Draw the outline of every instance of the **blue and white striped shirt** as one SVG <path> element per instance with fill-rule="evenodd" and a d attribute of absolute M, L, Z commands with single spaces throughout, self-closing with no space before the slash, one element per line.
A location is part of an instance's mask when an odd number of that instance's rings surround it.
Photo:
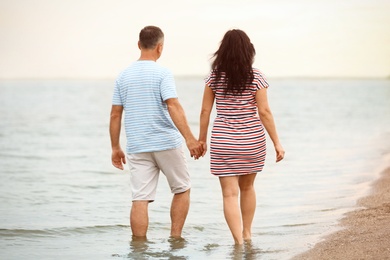
<path fill-rule="evenodd" d="M 172 98 L 177 98 L 175 83 L 172 73 L 167 69 L 150 60 L 141 60 L 133 63 L 120 74 L 116 81 L 112 103 L 114 105 L 121 105 L 124 109 L 124 123 L 127 140 L 126 153 L 132 153 L 151 152 L 172 149 L 176 148 L 182 145 L 183 140 L 178 130 L 175 126 L 169 114 L 165 100 Z"/>

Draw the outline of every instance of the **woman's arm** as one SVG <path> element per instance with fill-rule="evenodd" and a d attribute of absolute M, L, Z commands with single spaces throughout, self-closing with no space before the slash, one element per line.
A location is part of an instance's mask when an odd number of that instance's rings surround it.
<path fill-rule="evenodd" d="M 206 155 L 207 149 L 207 136 L 210 117 L 211 112 L 213 107 L 215 96 L 211 88 L 207 85 L 205 85 L 200 116 L 200 125 L 199 138 L 198 140 L 202 143 L 203 147 L 203 152 L 202 156 Z"/>
<path fill-rule="evenodd" d="M 264 126 L 274 145 L 276 153 L 276 162 L 280 161 L 284 158 L 285 152 L 279 140 L 273 116 L 270 108 L 268 102 L 267 94 L 267 90 L 268 89 L 264 88 L 259 90 L 256 93 L 256 99 L 258 110 L 259 115 L 262 122 Z"/>

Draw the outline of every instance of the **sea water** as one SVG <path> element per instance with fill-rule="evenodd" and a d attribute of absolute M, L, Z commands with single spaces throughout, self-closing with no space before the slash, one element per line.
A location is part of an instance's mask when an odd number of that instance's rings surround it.
<path fill-rule="evenodd" d="M 218 178 L 209 173 L 209 155 L 196 161 L 191 159 L 186 151 L 192 182 L 190 211 L 183 231 L 183 240 L 173 240 L 169 238 L 170 219 L 169 212 L 172 197 L 164 176 L 160 177 L 156 200 L 149 205 L 150 223 L 147 241 L 132 240 L 129 224 L 129 212 L 131 205 L 129 170 L 120 171 L 113 167 L 110 160 L 111 152 L 108 128 L 114 80 L 4 80 L 0 82 L 0 259 L 270 259 L 287 259 L 310 248 L 327 234 L 337 229 L 337 221 L 347 212 L 355 209 L 357 199 L 369 193 L 369 185 L 389 163 L 390 141 L 390 81 L 378 79 L 270 79 L 268 97 L 281 141 L 286 151 L 286 159 L 276 164 L 272 142 L 268 139 L 266 166 L 256 179 L 257 205 L 253 226 L 253 239 L 243 248 L 235 247 L 223 215 L 221 193 Z M 184 108 L 191 128 L 197 137 L 199 127 L 199 114 L 204 85 L 202 78 L 176 78 L 179 99 Z M 124 148 L 126 140 L 123 135 L 121 142 Z"/>

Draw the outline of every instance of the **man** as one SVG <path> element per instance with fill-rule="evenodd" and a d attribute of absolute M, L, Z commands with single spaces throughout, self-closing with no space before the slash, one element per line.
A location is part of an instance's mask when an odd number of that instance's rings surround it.
<path fill-rule="evenodd" d="M 112 164 L 116 167 L 123 170 L 123 164 L 126 163 L 125 155 L 119 143 L 122 114 L 124 110 L 124 121 L 127 140 L 126 152 L 131 175 L 132 201 L 132 206 L 130 214 L 130 223 L 133 236 L 138 237 L 146 237 L 148 226 L 148 203 L 154 201 L 160 169 L 167 178 L 173 196 L 170 213 L 171 217 L 171 237 L 180 237 L 189 208 L 190 180 L 185 157 L 182 147 L 182 135 L 185 140 L 191 156 L 197 160 L 202 153 L 202 146 L 195 138 L 190 129 L 183 109 L 178 100 L 173 76 L 168 69 L 162 67 L 155 62 L 160 58 L 163 49 L 164 35 L 160 28 L 153 26 L 147 26 L 140 31 L 138 46 L 140 50 L 140 58 L 124 70 L 117 79 L 113 97 L 110 125 L 110 132 L 112 151 Z"/>

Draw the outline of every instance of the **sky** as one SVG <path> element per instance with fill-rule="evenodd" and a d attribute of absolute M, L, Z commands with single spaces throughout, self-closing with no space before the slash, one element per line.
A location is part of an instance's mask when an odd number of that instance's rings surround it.
<path fill-rule="evenodd" d="M 15 78 L 114 78 L 127 66 L 140 57 L 137 45 L 139 31 L 146 25 L 155 25 L 161 28 L 165 35 L 164 52 L 158 62 L 167 67 L 177 76 L 205 76 L 210 68 L 211 56 L 217 49 L 226 31 L 235 28 L 245 30 L 256 48 L 256 56 L 254 66 L 261 70 L 269 77 L 346 77 L 369 78 L 390 76 L 390 0 L 235 0 L 171 0 L 167 1 L 159 0 L 136 1 L 130 0 L 0 0 L 0 79 Z"/>

